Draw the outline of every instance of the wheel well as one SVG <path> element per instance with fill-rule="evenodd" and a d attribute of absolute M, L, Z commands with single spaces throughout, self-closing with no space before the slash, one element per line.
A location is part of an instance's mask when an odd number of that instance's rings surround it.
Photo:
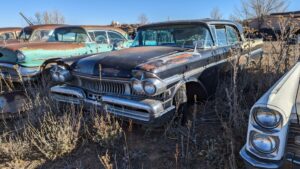
<path fill-rule="evenodd" d="M 199 82 L 191 81 L 192 82 L 188 82 L 185 84 L 186 86 L 187 101 L 191 103 L 195 102 L 202 101 L 208 98 L 208 95 L 206 90 L 203 84 Z"/>

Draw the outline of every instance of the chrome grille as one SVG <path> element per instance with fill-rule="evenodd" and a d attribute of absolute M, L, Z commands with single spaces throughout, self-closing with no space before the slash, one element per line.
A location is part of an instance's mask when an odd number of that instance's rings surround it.
<path fill-rule="evenodd" d="M 102 81 L 96 80 L 84 79 L 80 79 L 81 86 L 85 89 L 86 89 L 93 92 L 100 93 L 118 94 L 124 95 L 125 93 L 126 95 L 126 83 L 111 81 Z"/>
<path fill-rule="evenodd" d="M 300 125 L 297 123 L 291 123 L 289 127 L 288 139 L 287 146 L 287 152 L 292 154 L 298 157 L 300 157 L 300 143 L 295 143 L 295 139 L 296 137 L 300 137 Z"/>

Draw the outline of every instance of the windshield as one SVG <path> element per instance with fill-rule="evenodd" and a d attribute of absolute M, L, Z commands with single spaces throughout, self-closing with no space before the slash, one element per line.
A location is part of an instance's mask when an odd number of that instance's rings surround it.
<path fill-rule="evenodd" d="M 200 25 L 165 25 L 167 26 L 156 27 L 152 27 L 146 28 L 139 30 L 135 39 L 132 46 L 136 47 L 137 46 L 170 46 L 186 48 L 195 48 L 196 45 L 199 48 L 203 48 L 212 46 L 213 42 L 208 29 L 204 26 Z"/>
<path fill-rule="evenodd" d="M 75 42 L 80 43 L 85 42 L 89 42 L 91 41 L 85 30 L 81 28 L 59 28 L 55 30 L 52 35 L 51 34 L 48 41 L 53 42 Z"/>
<path fill-rule="evenodd" d="M 29 41 L 36 42 L 40 41 L 44 41 L 48 40 L 49 36 L 49 34 L 53 31 L 49 30 L 36 30 L 31 36 L 31 37 Z"/>
<path fill-rule="evenodd" d="M 32 29 L 23 29 L 20 34 L 19 37 L 20 40 L 28 41 L 33 31 Z"/>

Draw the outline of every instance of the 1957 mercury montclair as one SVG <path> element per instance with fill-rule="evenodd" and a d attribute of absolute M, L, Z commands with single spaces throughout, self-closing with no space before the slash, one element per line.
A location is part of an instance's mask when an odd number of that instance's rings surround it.
<path fill-rule="evenodd" d="M 242 33 L 242 28 L 238 25 L 230 21 L 208 20 L 189 20 L 185 21 L 176 21 L 157 23 L 142 26 L 138 28 L 137 35 L 133 43 L 133 47 L 126 49 L 83 57 L 72 60 L 60 60 L 51 70 L 53 80 L 62 84 L 51 87 L 51 95 L 57 102 L 85 105 L 86 107 L 95 106 L 101 108 L 112 114 L 144 124 L 158 124 L 173 116 L 176 108 L 185 111 L 186 104 L 195 100 L 195 96 L 199 99 L 205 99 L 214 91 L 217 82 L 219 70 L 223 70 L 229 61 L 236 58 L 232 53 L 232 47 L 239 45 L 245 56 L 254 58 L 262 55 L 262 41 L 251 41 L 251 43 L 246 42 Z"/>
<path fill-rule="evenodd" d="M 239 152 L 249 168 L 296 168 L 294 167 L 300 168 L 300 126 L 299 122 L 300 112 L 300 92 L 299 88 L 300 72 L 300 61 L 276 83 L 255 103 L 250 112 L 250 115 L 248 127 L 247 141 L 245 147 Z"/>

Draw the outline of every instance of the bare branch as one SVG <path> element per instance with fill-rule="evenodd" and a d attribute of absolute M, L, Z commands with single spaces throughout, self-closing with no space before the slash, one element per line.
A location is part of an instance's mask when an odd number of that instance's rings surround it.
<path fill-rule="evenodd" d="M 142 25 L 149 23 L 148 22 L 148 18 L 145 14 L 141 14 L 138 18 L 139 23 Z"/>
<path fill-rule="evenodd" d="M 210 14 L 210 17 L 213 19 L 219 19 L 217 20 L 222 19 L 222 15 L 218 7 L 214 7 L 216 8 L 213 8 Z"/>

